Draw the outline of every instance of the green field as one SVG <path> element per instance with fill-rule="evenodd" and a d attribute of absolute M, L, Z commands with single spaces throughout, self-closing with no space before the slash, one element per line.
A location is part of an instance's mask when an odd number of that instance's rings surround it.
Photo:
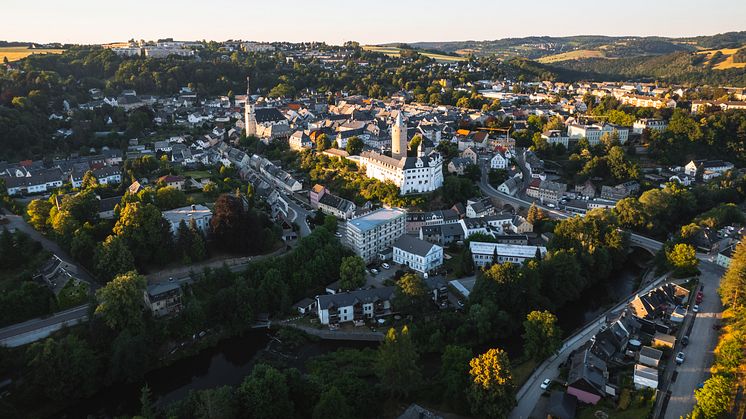
<path fill-rule="evenodd" d="M 363 50 L 369 51 L 376 52 L 388 55 L 394 57 L 400 56 L 401 49 L 396 47 L 367 46 L 363 46 Z M 446 61 L 450 62 L 457 61 L 462 61 L 466 59 L 463 57 L 459 57 L 432 53 L 428 52 L 424 52 L 416 51 L 426 57 L 434 59 L 438 61 Z"/>
<path fill-rule="evenodd" d="M 35 54 L 60 54 L 65 51 L 61 49 L 33 49 L 26 47 L 0 47 L 0 60 L 4 61 L 6 57 L 9 62 L 18 61 L 30 55 Z"/>

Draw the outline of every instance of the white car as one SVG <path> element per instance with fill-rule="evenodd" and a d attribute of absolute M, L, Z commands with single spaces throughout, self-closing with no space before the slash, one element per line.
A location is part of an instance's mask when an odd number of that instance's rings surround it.
<path fill-rule="evenodd" d="M 675 360 L 675 362 L 679 365 L 680 365 L 684 362 L 685 358 L 685 356 L 684 352 L 680 352 L 676 355 Z"/>
<path fill-rule="evenodd" d="M 382 265 L 381 265 L 383 269 L 388 269 L 386 270 L 390 269 L 390 265 L 387 263 L 382 263 Z"/>
<path fill-rule="evenodd" d="M 551 203 L 550 203 L 546 205 L 548 206 L 546 207 L 551 208 L 555 208 L 555 204 Z"/>
<path fill-rule="evenodd" d="M 699 309 L 699 308 L 698 304 L 694 304 L 696 305 L 693 305 L 692 310 L 693 313 L 698 313 Z"/>
<path fill-rule="evenodd" d="M 378 274 L 378 270 L 374 268 L 370 269 L 370 271 L 372 275 L 376 275 Z"/>
<path fill-rule="evenodd" d="M 542 390 L 547 390 L 551 384 L 551 380 L 547 378 L 542 382 L 540 386 Z"/>

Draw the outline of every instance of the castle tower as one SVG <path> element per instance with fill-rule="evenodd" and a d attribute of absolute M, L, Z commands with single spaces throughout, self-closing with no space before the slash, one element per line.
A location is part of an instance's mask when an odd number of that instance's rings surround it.
<path fill-rule="evenodd" d="M 421 159 L 425 157 L 424 144 L 424 139 L 423 137 L 418 145 L 417 154 L 417 156 Z"/>
<path fill-rule="evenodd" d="M 392 128 L 392 157 L 397 159 L 407 156 L 407 127 L 403 120 L 401 109 L 397 116 L 396 121 Z"/>
<path fill-rule="evenodd" d="M 254 106 L 251 102 L 250 93 L 250 79 L 251 78 L 247 77 L 247 90 L 246 94 L 247 96 L 245 106 L 245 132 L 247 137 L 252 136 L 256 136 L 256 119 L 254 110 Z"/>

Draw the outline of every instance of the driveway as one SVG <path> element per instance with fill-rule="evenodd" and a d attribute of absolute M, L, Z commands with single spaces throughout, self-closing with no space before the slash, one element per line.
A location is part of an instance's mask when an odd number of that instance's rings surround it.
<path fill-rule="evenodd" d="M 677 380 L 669 385 L 671 395 L 664 418 L 677 419 L 685 416 L 692 411 L 695 402 L 694 392 L 698 384 L 706 380 L 709 376 L 709 370 L 713 360 L 713 351 L 717 342 L 718 332 L 711 327 L 721 320 L 723 309 L 718 295 L 716 291 L 724 271 L 720 266 L 704 261 L 700 261 L 701 279 L 700 284 L 704 285 L 704 298 L 694 319 L 694 323 L 690 333 L 688 347 L 679 349 L 686 353 L 685 363 L 677 367 L 678 375 Z"/>

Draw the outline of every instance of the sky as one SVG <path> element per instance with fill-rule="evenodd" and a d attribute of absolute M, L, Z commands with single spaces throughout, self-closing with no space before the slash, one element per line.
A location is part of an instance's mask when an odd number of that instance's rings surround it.
<path fill-rule="evenodd" d="M 261 41 L 323 41 L 334 45 L 353 40 L 365 44 L 400 42 L 464 40 L 485 40 L 536 35 L 558 36 L 575 35 L 652 35 L 678 37 L 746 30 L 746 0 L 630 0 L 618 1 L 596 0 L 535 0 L 531 1 L 477 0 L 454 1 L 434 0 L 229 0 L 121 0 L 115 3 L 104 0 L 0 0 L 0 40 L 75 43 L 103 43 L 136 39 L 217 40 L 239 39 Z"/>

